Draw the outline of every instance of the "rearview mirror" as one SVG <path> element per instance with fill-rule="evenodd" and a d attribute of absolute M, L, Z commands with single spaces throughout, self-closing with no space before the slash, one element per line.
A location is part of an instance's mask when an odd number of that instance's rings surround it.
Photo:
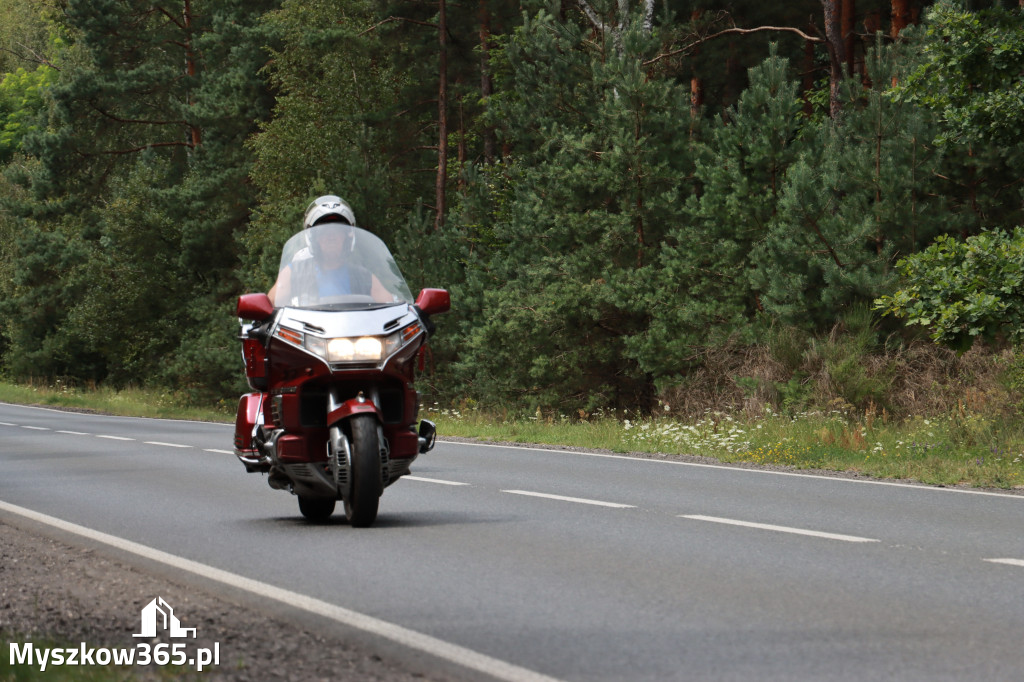
<path fill-rule="evenodd" d="M 449 311 L 451 306 L 450 296 L 448 291 L 441 289 L 426 288 L 420 291 L 415 304 L 417 308 L 428 315 L 432 315 Z"/>
<path fill-rule="evenodd" d="M 252 293 L 250 294 L 245 294 L 239 297 L 237 307 L 237 317 L 244 319 L 258 321 L 263 321 L 270 318 L 274 312 L 274 307 L 267 295 L 263 293 Z"/>

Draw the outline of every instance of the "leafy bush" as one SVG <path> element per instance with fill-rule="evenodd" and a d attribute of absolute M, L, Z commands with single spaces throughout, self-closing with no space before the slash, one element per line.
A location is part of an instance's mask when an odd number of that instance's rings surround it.
<path fill-rule="evenodd" d="M 907 320 L 908 324 L 926 327 L 934 341 L 963 352 L 978 338 L 998 340 L 1005 338 L 1018 343 L 1024 335 L 1024 229 L 1017 228 L 1011 233 L 998 230 L 987 231 L 962 241 L 942 235 L 927 249 L 900 260 L 897 265 L 904 286 L 893 294 L 876 299 L 875 306 L 884 312 Z"/>

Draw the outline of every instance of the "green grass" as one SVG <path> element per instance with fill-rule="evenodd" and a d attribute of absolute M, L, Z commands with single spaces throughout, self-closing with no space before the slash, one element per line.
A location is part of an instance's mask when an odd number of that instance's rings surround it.
<path fill-rule="evenodd" d="M 60 408 L 89 410 L 125 416 L 224 422 L 233 420 L 236 401 L 232 399 L 223 400 L 220 404 L 209 408 L 186 407 L 181 399 L 169 393 L 132 388 L 118 390 L 107 388 L 83 389 L 58 383 L 51 385 L 17 385 L 0 382 L 0 402 L 48 406 Z"/>
<path fill-rule="evenodd" d="M 897 423 L 887 422 L 874 415 L 852 415 L 846 411 L 806 412 L 792 417 L 769 412 L 756 418 L 710 413 L 693 420 L 651 417 L 618 420 L 607 417 L 574 421 L 567 418 L 497 419 L 478 411 L 427 410 L 442 435 L 472 437 L 490 441 L 547 444 L 631 452 L 710 457 L 724 462 L 849 472 L 881 478 L 911 480 L 934 485 L 1024 489 L 1024 430 L 1017 420 L 1003 420 L 965 412 L 934 419 L 917 418 Z"/>
<path fill-rule="evenodd" d="M 935 485 L 959 485 L 1024 490 L 1024 424 L 1021 420 L 975 413 L 960 407 L 947 416 L 894 421 L 876 413 L 858 414 L 848 407 L 789 416 L 769 412 L 753 418 L 711 412 L 698 419 L 683 420 L 667 416 L 613 418 L 609 416 L 575 418 L 538 415 L 531 418 L 509 418 L 478 409 L 460 410 L 429 408 L 421 415 L 437 422 L 439 435 L 476 438 L 486 441 L 559 445 L 624 453 L 637 452 L 666 455 L 698 455 L 726 462 L 848 472 L 889 479 L 912 480 Z M 233 419 L 234 396 L 208 409 L 186 407 L 172 394 L 143 390 L 77 389 L 64 386 L 23 386 L 0 383 L 0 401 L 102 411 L 117 415 L 229 422 Z"/>

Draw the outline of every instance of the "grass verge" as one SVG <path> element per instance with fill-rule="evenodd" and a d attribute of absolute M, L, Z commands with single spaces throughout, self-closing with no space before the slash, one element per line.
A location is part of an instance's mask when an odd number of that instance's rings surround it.
<path fill-rule="evenodd" d="M 57 407 L 57 408 L 89 410 L 123 416 L 229 422 L 234 418 L 235 401 L 223 401 L 218 405 L 211 408 L 200 408 L 183 406 L 180 400 L 168 393 L 132 388 L 117 390 L 106 388 L 82 389 L 58 382 L 52 385 L 18 385 L 0 382 L 0 402 Z"/>
<path fill-rule="evenodd" d="M 945 417 L 888 422 L 871 415 L 853 415 L 849 411 L 805 412 L 791 417 L 767 411 L 759 417 L 743 417 L 711 412 L 698 419 L 659 418 L 578 420 L 543 418 L 504 421 L 476 411 L 427 410 L 443 435 L 477 438 L 490 441 L 561 445 L 613 451 L 705 456 L 725 462 L 847 472 L 888 479 L 912 480 L 934 485 L 979 487 L 1024 490 L 1024 431 L 1016 421 L 1006 421 L 964 412 Z"/>
<path fill-rule="evenodd" d="M 857 414 L 848 405 L 829 411 L 811 411 L 789 416 L 767 410 L 755 417 L 709 412 L 697 419 L 684 420 L 671 417 L 614 418 L 607 416 L 574 419 L 539 415 L 533 418 L 506 418 L 478 410 L 426 409 L 422 415 L 435 421 L 442 436 L 469 437 L 485 441 L 559 445 L 624 453 L 635 452 L 667 455 L 699 455 L 725 462 L 847 472 L 889 479 L 913 480 L 928 484 L 1024 490 L 1024 425 L 1020 420 L 974 413 L 961 407 L 947 416 L 894 421 L 871 412 Z M 228 422 L 233 419 L 233 399 L 209 409 L 183 407 L 169 394 L 143 390 L 80 389 L 63 386 L 25 386 L 0 383 L 0 401 L 99 411 L 118 415 Z"/>

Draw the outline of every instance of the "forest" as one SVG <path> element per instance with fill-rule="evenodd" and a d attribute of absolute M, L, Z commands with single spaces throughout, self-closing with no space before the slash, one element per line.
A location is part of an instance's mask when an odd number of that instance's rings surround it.
<path fill-rule="evenodd" d="M 604 410 L 704 409 L 701 395 L 767 395 L 779 406 L 807 403 L 811 348 L 845 405 L 885 405 L 896 369 L 865 360 L 919 344 L 953 364 L 973 347 L 1009 363 L 1024 388 L 1024 354 L 1017 354 L 1024 304 L 1024 35 L 1021 1 L 803 0 L 784 2 L 677 0 L 0 0 L 0 376 L 11 380 L 167 388 L 185 401 L 212 404 L 244 391 L 235 305 L 239 293 L 268 290 L 281 249 L 313 197 L 331 192 L 346 198 L 361 224 L 389 243 L 413 291 L 429 286 L 450 289 L 454 310 L 438 319 L 423 388 L 430 400 L 528 413 L 543 411 L 584 415 Z M 743 368 L 756 349 L 768 349 L 771 374 Z"/>

